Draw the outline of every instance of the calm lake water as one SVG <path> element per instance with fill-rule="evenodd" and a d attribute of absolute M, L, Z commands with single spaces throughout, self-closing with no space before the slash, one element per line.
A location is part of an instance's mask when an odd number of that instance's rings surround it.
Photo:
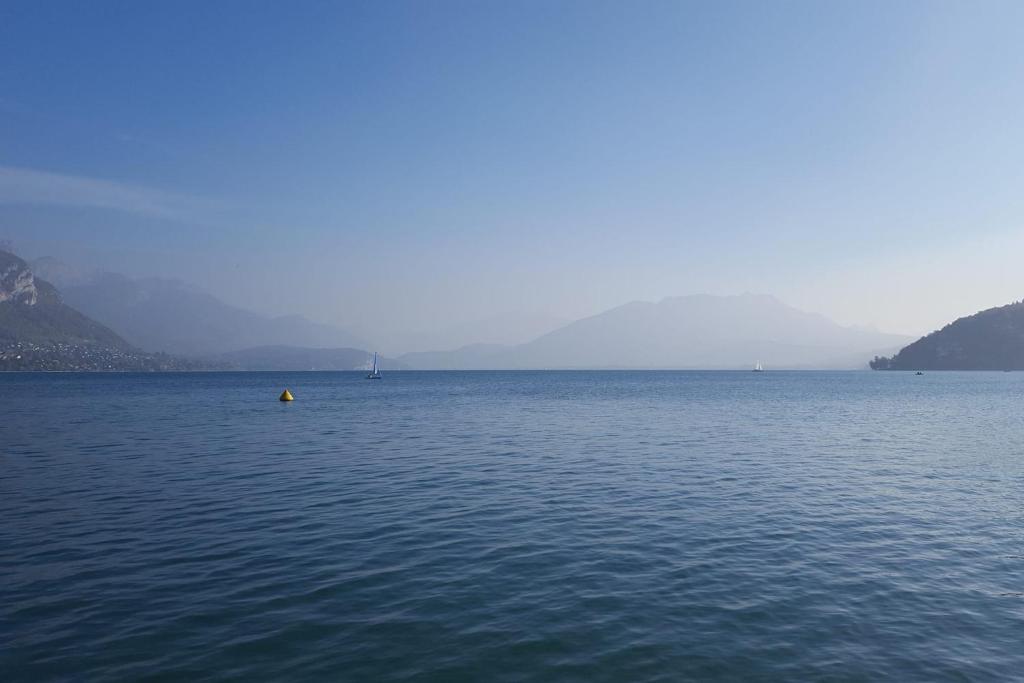
<path fill-rule="evenodd" d="M 394 373 L 375 383 L 356 373 L 289 373 L 132 375 L 0 374 L 0 681 L 80 680 L 605 681 L 960 681 L 1019 680 L 1024 674 L 1024 373 L 544 372 Z M 296 395 L 292 405 L 276 401 L 285 386 Z"/>

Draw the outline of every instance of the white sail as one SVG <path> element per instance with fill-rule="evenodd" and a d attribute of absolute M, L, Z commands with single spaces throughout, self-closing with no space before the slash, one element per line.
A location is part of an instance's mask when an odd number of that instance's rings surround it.
<path fill-rule="evenodd" d="M 372 368 L 371 372 L 367 375 L 367 379 L 381 379 L 381 374 L 378 369 L 377 360 L 377 352 L 374 353 Z"/>

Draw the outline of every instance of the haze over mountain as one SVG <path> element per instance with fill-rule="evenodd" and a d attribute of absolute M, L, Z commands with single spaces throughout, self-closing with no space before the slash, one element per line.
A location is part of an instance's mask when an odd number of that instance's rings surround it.
<path fill-rule="evenodd" d="M 229 366 L 240 370 L 259 371 L 337 371 L 368 370 L 372 365 L 373 354 L 361 349 L 343 348 L 302 348 L 280 345 L 251 348 L 223 354 L 217 358 Z M 408 369 L 407 365 L 394 359 L 378 358 L 378 366 L 382 371 Z"/>
<path fill-rule="evenodd" d="M 382 348 L 392 353 L 396 350 L 403 352 L 417 352 L 427 349 L 451 349 L 466 346 L 493 345 L 511 346 L 528 342 L 542 335 L 568 324 L 573 319 L 548 314 L 523 311 L 510 311 L 447 325 L 423 326 L 411 329 L 383 329 L 371 336 L 383 338 Z"/>
<path fill-rule="evenodd" d="M 513 348 L 507 345 L 482 343 L 463 346 L 453 350 L 443 351 L 430 351 L 412 352 L 401 355 L 399 359 L 413 369 L 446 370 L 473 369 L 490 369 L 511 367 L 508 357 Z"/>
<path fill-rule="evenodd" d="M 162 354 L 149 354 L 134 348 L 114 331 L 65 304 L 57 290 L 52 284 L 37 276 L 25 261 L 9 252 L 0 250 L 0 370 L 105 371 L 143 371 L 207 369 L 210 365 L 180 359 Z"/>
<path fill-rule="evenodd" d="M 970 316 L 962 317 L 908 345 L 891 358 L 877 357 L 871 363 L 872 368 L 882 370 L 1024 370 L 1024 300 L 1006 305 L 987 309 Z"/>
<path fill-rule="evenodd" d="M 126 350 L 130 345 L 114 332 L 63 303 L 55 287 L 48 282 L 36 276 L 27 263 L 12 253 L 0 250 L 0 339 L 10 342 L 53 343 L 97 345 Z"/>
<path fill-rule="evenodd" d="M 496 316 L 437 337 L 475 341 L 452 350 L 409 352 L 388 363 L 395 369 L 588 368 L 749 368 L 758 359 L 771 368 L 860 368 L 873 356 L 891 354 L 913 338 L 839 325 L 823 316 L 800 311 L 771 296 L 746 294 L 738 296 L 697 295 L 666 298 L 656 303 L 636 301 L 560 326 L 552 316 Z M 81 271 L 54 259 L 38 260 L 40 269 L 63 283 L 67 301 L 119 333 L 130 343 L 143 349 L 211 358 L 241 369 L 351 369 L 363 366 L 372 346 L 336 327 L 314 323 L 300 316 L 269 317 L 228 305 L 215 296 L 173 279 L 134 279 L 118 274 Z M 520 344 L 487 343 L 517 337 L 523 338 L 534 329 L 543 332 Z M 330 297 L 330 293 L 310 292 L 310 296 Z"/>
<path fill-rule="evenodd" d="M 176 280 L 154 278 L 134 279 L 115 273 L 84 273 L 53 259 L 40 259 L 35 262 L 41 272 L 52 273 L 68 303 L 88 315 L 116 330 L 130 343 L 142 349 L 183 355 L 212 356 L 252 347 L 279 345 L 316 348 L 369 347 L 367 343 L 350 333 L 335 326 L 313 322 L 299 315 L 270 317 L 229 305 L 209 293 Z"/>
<path fill-rule="evenodd" d="M 572 323 L 528 343 L 509 348 L 473 346 L 449 352 L 406 354 L 399 359 L 416 368 L 749 368 L 759 359 L 769 368 L 865 368 L 871 349 L 896 349 L 911 339 L 867 329 L 841 326 L 821 315 L 800 311 L 768 295 L 745 294 L 737 296 L 698 295 L 666 298 L 658 302 L 633 302 Z"/>

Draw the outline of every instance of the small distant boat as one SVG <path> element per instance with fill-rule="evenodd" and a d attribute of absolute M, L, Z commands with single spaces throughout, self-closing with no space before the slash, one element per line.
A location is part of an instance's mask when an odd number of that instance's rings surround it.
<path fill-rule="evenodd" d="M 381 373 L 378 368 L 377 359 L 377 353 L 375 352 L 374 354 L 372 370 L 366 377 L 368 379 L 381 379 L 382 377 Z"/>
<path fill-rule="evenodd" d="M 919 371 L 915 372 L 916 373 L 914 374 L 919 376 L 924 374 L 923 372 Z"/>
<path fill-rule="evenodd" d="M 762 365 L 760 361 L 758 360 L 755 365 L 753 369 L 753 372 L 764 372 L 763 366 Z"/>

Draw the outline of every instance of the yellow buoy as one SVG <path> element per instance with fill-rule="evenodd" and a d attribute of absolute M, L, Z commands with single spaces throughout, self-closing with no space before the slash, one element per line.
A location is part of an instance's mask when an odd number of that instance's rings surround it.
<path fill-rule="evenodd" d="M 279 400 L 283 402 L 292 401 L 295 399 L 289 390 L 285 389 L 283 393 L 280 395 Z"/>

